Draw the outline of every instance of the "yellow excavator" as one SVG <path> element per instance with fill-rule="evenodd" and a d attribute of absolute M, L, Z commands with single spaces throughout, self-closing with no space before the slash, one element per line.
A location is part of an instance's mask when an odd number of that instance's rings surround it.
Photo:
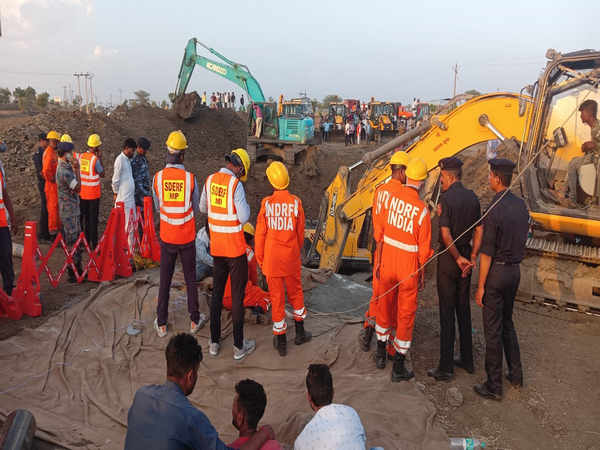
<path fill-rule="evenodd" d="M 457 155 L 471 145 L 499 138 L 498 155 L 516 154 L 517 169 L 521 175 L 517 188 L 527 203 L 532 221 L 545 231 L 528 239 L 528 256 L 521 265 L 522 275 L 519 299 L 535 304 L 550 303 L 558 307 L 586 312 L 600 312 L 600 213 L 599 203 L 600 166 L 596 157 L 580 171 L 577 189 L 579 206 L 573 210 L 563 205 L 554 193 L 567 176 L 567 166 L 572 157 L 581 156 L 581 143 L 590 140 L 590 127 L 581 123 L 578 108 L 585 100 L 591 99 L 600 103 L 600 52 L 586 50 L 565 54 L 550 50 L 546 54 L 549 61 L 536 83 L 522 89 L 520 93 L 496 93 L 475 97 L 445 115 L 446 108 L 419 126 L 372 152 L 365 154 L 362 160 L 349 167 L 340 167 L 336 177 L 326 191 L 322 200 L 319 218 L 306 232 L 307 264 L 338 271 L 341 266 L 369 266 L 372 262 L 373 241 L 372 237 L 371 208 L 376 187 L 390 179 L 389 158 L 394 150 L 407 144 L 410 156 L 424 159 L 431 173 L 421 195 L 434 212 L 439 192 L 438 163 L 441 158 Z M 359 182 L 355 192 L 350 192 L 349 175 L 362 163 L 369 166 Z"/>

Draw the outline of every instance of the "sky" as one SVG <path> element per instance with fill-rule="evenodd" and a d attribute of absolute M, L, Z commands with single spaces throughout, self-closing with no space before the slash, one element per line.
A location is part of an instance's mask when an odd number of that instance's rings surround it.
<path fill-rule="evenodd" d="M 554 7 L 553 2 L 534 0 L 484 2 L 478 1 L 388 1 L 374 3 L 350 0 L 329 2 L 309 0 L 294 2 L 287 0 L 224 1 L 58 0 L 0 0 L 2 35 L 0 39 L 0 86 L 9 88 L 33 86 L 38 92 L 47 91 L 51 96 L 63 96 L 64 86 L 78 94 L 78 79 L 72 73 L 89 72 L 93 74 L 93 92 L 101 105 L 135 97 L 133 92 L 141 89 L 151 93 L 151 99 L 160 102 L 174 90 L 185 47 L 189 39 L 194 37 L 233 61 L 247 65 L 267 96 L 293 98 L 303 91 L 311 98 L 321 99 L 328 94 L 367 101 L 371 100 L 411 102 L 416 97 L 425 102 L 451 97 L 454 89 L 454 65 L 458 64 L 457 93 L 475 89 L 483 93 L 502 91 L 516 92 L 535 82 L 546 62 L 546 50 L 552 48 L 564 53 L 589 48 L 600 50 L 600 35 L 596 3 L 590 0 Z M 238 100 L 243 91 L 223 77 L 197 66 L 187 91 L 235 91 Z M 215 58 L 200 46 L 198 52 L 204 56 Z M 86 91 L 81 77 L 81 93 Z"/>

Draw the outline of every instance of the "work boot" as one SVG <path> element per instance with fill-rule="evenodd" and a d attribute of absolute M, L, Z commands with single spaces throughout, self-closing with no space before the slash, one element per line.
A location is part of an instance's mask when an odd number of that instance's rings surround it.
<path fill-rule="evenodd" d="M 310 341 L 312 337 L 312 334 L 304 329 L 304 322 L 303 320 L 301 321 L 295 321 L 295 330 L 296 328 L 295 342 L 294 340 L 295 345 L 300 345 L 302 344 Z"/>
<path fill-rule="evenodd" d="M 404 363 L 405 361 L 405 355 L 399 352 L 397 352 L 394 358 L 393 368 L 391 377 L 391 381 L 394 382 L 408 381 L 414 377 L 414 372 L 406 368 Z"/>
<path fill-rule="evenodd" d="M 374 331 L 373 327 L 368 326 L 359 334 L 359 338 L 358 338 L 360 349 L 364 352 L 368 352 L 370 349 L 371 344 Z"/>
<path fill-rule="evenodd" d="M 376 352 L 373 356 L 373 360 L 375 364 L 378 369 L 384 369 L 386 364 L 386 342 L 377 340 L 377 347 Z"/>
<path fill-rule="evenodd" d="M 454 365 L 458 367 L 462 368 L 468 372 L 470 374 L 475 374 L 475 369 L 473 365 L 468 366 L 468 367 L 463 364 L 461 358 L 457 356 L 454 356 Z"/>
<path fill-rule="evenodd" d="M 77 279 L 74 273 L 74 272 L 70 266 L 67 266 L 67 271 L 68 275 L 67 280 L 68 283 L 73 284 L 77 283 Z"/>
<path fill-rule="evenodd" d="M 444 381 L 449 382 L 453 380 L 453 373 L 443 372 L 438 366 L 434 369 L 428 371 L 427 373 L 428 377 L 431 377 L 435 379 L 435 381 Z"/>
<path fill-rule="evenodd" d="M 286 347 L 287 341 L 286 335 L 285 333 L 280 335 L 275 335 L 273 339 L 273 345 L 275 349 L 279 352 L 279 355 L 283 357 L 287 355 L 287 351 Z"/>
<path fill-rule="evenodd" d="M 84 271 L 82 267 L 82 263 L 80 262 L 75 265 L 78 273 L 79 273 L 79 275 L 83 274 L 83 270 Z M 82 283 L 85 283 L 87 279 L 87 275 L 89 274 L 86 274 L 82 280 Z"/>

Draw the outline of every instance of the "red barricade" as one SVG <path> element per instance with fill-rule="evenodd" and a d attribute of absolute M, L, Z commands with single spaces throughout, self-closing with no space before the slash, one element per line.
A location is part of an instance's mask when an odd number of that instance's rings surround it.
<path fill-rule="evenodd" d="M 40 284 L 36 261 L 36 250 L 38 251 L 36 224 L 35 222 L 26 222 L 25 229 L 24 252 L 23 252 L 21 272 L 16 288 L 12 291 L 12 297 L 18 304 L 23 314 L 35 317 L 41 315 L 40 290 Z"/>
<path fill-rule="evenodd" d="M 141 245 L 140 244 L 141 251 L 140 253 L 142 257 L 152 260 L 156 262 L 160 262 L 160 246 L 156 235 L 153 217 L 153 201 L 151 197 L 144 197 L 144 211 L 143 226 L 144 232 Z M 138 220 L 140 215 L 138 213 Z"/>
<path fill-rule="evenodd" d="M 132 257 L 133 251 L 128 244 L 128 233 L 133 227 L 134 237 L 134 247 L 138 246 L 141 256 L 160 262 L 160 249 L 156 235 L 153 219 L 152 199 L 148 196 L 144 201 L 144 219 L 133 211 L 125 231 L 125 211 L 123 203 L 119 202 L 112 210 L 105 230 L 96 248 L 92 251 L 82 232 L 70 251 L 67 246 L 61 233 L 59 233 L 46 255 L 42 254 L 37 242 L 36 222 L 26 222 L 24 248 L 21 273 L 11 298 L 0 290 L 0 316 L 19 320 L 23 314 L 35 317 L 41 315 L 41 297 L 39 276 L 45 271 L 53 287 L 57 286 L 68 265 L 72 268 L 80 284 L 87 274 L 89 281 L 113 281 L 116 276 L 127 277 L 132 275 Z M 55 279 L 48 266 L 48 261 L 59 244 L 67 257 Z M 75 252 L 82 243 L 90 258 L 82 273 L 78 273 L 72 258 Z M 138 235 L 138 227 L 141 222 L 144 234 L 141 243 Z M 37 266 L 36 257 L 40 259 L 41 265 Z"/>
<path fill-rule="evenodd" d="M 14 320 L 18 320 L 22 317 L 23 313 L 18 303 L 13 299 L 7 295 L 4 291 L 0 290 L 0 318 L 8 318 Z"/>

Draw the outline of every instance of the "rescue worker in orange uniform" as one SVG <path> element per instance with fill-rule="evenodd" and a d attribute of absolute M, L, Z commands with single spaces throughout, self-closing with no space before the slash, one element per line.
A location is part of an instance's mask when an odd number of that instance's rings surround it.
<path fill-rule="evenodd" d="M 48 213 L 48 226 L 51 237 L 51 241 L 53 241 L 61 228 L 58 200 L 58 191 L 56 181 L 56 173 L 58 162 L 58 158 L 55 152 L 60 141 L 60 135 L 55 131 L 50 131 L 47 135 L 48 145 L 43 155 L 43 168 L 42 172 L 46 181 L 45 186 L 46 201 Z"/>
<path fill-rule="evenodd" d="M 300 345 L 311 340 L 312 334 L 303 328 L 306 312 L 301 281 L 301 261 L 300 252 L 304 242 L 305 218 L 301 200 L 287 191 L 290 180 L 285 164 L 275 161 L 266 170 L 267 177 L 274 189 L 273 195 L 264 198 L 257 218 L 256 237 L 256 254 L 258 263 L 267 279 L 272 302 L 272 314 L 274 338 L 273 344 L 281 356 L 286 356 L 287 352 L 286 346 L 285 293 L 287 291 L 288 300 L 292 307 L 296 333 L 294 344 Z"/>
<path fill-rule="evenodd" d="M 248 280 L 246 286 L 244 299 L 245 315 L 245 320 L 255 324 L 268 325 L 272 323 L 271 319 L 265 314 L 270 307 L 271 303 L 270 294 L 262 290 L 258 285 L 258 278 L 257 263 L 252 243 L 255 233 L 255 229 L 250 223 L 246 223 L 243 228 L 246 242 L 246 255 L 248 263 Z M 232 309 L 231 279 L 229 276 L 227 283 L 223 299 L 223 307 L 228 310 Z"/>
<path fill-rule="evenodd" d="M 166 167 L 155 175 L 153 181 L 153 196 L 155 209 L 160 213 L 160 279 L 158 296 L 157 317 L 154 322 L 154 328 L 160 338 L 167 336 L 168 311 L 171 283 L 178 255 L 181 257 L 182 269 L 187 289 L 187 305 L 191 320 L 190 333 L 195 334 L 206 324 L 206 317 L 199 312 L 198 295 L 195 274 L 196 249 L 195 244 L 195 224 L 194 215 L 199 209 L 199 190 L 194 175 L 186 170 L 183 165 L 185 151 L 188 147 L 186 138 L 181 131 L 173 131 L 166 141 L 167 148 Z"/>
<path fill-rule="evenodd" d="M 385 218 L 385 214 L 391 193 L 400 191 L 406 182 L 406 178 L 405 171 L 411 159 L 407 152 L 399 151 L 393 154 L 389 162 L 392 171 L 390 180 L 386 183 L 380 184 L 377 188 L 374 194 L 374 202 L 372 212 L 373 228 L 375 232 L 374 236 L 375 242 L 381 242 L 383 237 L 380 233 L 379 221 Z M 368 310 L 365 314 L 365 318 L 364 329 L 359 336 L 359 342 L 361 350 L 366 352 L 370 350 L 371 341 L 376 328 L 377 307 L 379 300 L 379 296 L 386 292 L 379 289 L 379 281 L 375 275 L 375 266 L 374 264 L 373 282 L 373 294 Z M 394 335 L 396 327 L 396 320 L 395 309 L 394 307 L 391 316 L 392 324 L 390 334 Z M 388 357 L 392 359 L 395 353 L 392 341 L 388 339 Z M 396 291 L 395 290 L 385 295 L 396 296 Z M 382 362 L 381 370 L 385 367 L 385 358 Z M 373 259 L 377 259 L 376 251 Z"/>
<path fill-rule="evenodd" d="M 228 278 L 231 277 L 234 350 L 234 361 L 240 361 L 255 350 L 257 344 L 252 340 L 245 340 L 243 332 L 244 320 L 244 297 L 248 276 L 248 263 L 246 255 L 246 243 L 244 238 L 243 225 L 249 221 L 250 209 L 247 203 L 242 182 L 246 181 L 250 166 L 250 159 L 245 149 L 239 148 L 226 155 L 227 166 L 208 177 L 203 188 L 200 204 L 201 213 L 207 213 L 210 236 L 210 251 L 213 258 L 213 294 L 211 300 L 211 337 L 209 341 L 209 354 L 214 357 L 218 356 L 221 334 L 221 315 L 223 304 L 223 297 Z"/>
<path fill-rule="evenodd" d="M 426 204 L 419 197 L 419 193 L 428 175 L 427 165 L 421 158 L 411 159 L 406 170 L 406 186 L 399 191 L 390 194 L 385 214 L 378 223 L 378 231 L 383 237 L 382 241 L 377 243 L 377 256 L 375 275 L 379 279 L 381 292 L 388 292 L 398 285 L 396 298 L 397 306 L 397 328 L 394 340 L 395 353 L 391 380 L 395 382 L 412 379 L 414 372 L 404 367 L 405 356 L 411 346 L 415 315 L 418 304 L 417 293 L 425 287 L 424 265 L 433 254 L 431 247 L 431 221 Z M 375 362 L 385 360 L 387 334 L 384 332 L 390 329 L 392 324 L 391 316 L 393 299 L 385 295 L 379 301 L 376 320 L 378 342 L 377 352 L 374 356 Z"/>

